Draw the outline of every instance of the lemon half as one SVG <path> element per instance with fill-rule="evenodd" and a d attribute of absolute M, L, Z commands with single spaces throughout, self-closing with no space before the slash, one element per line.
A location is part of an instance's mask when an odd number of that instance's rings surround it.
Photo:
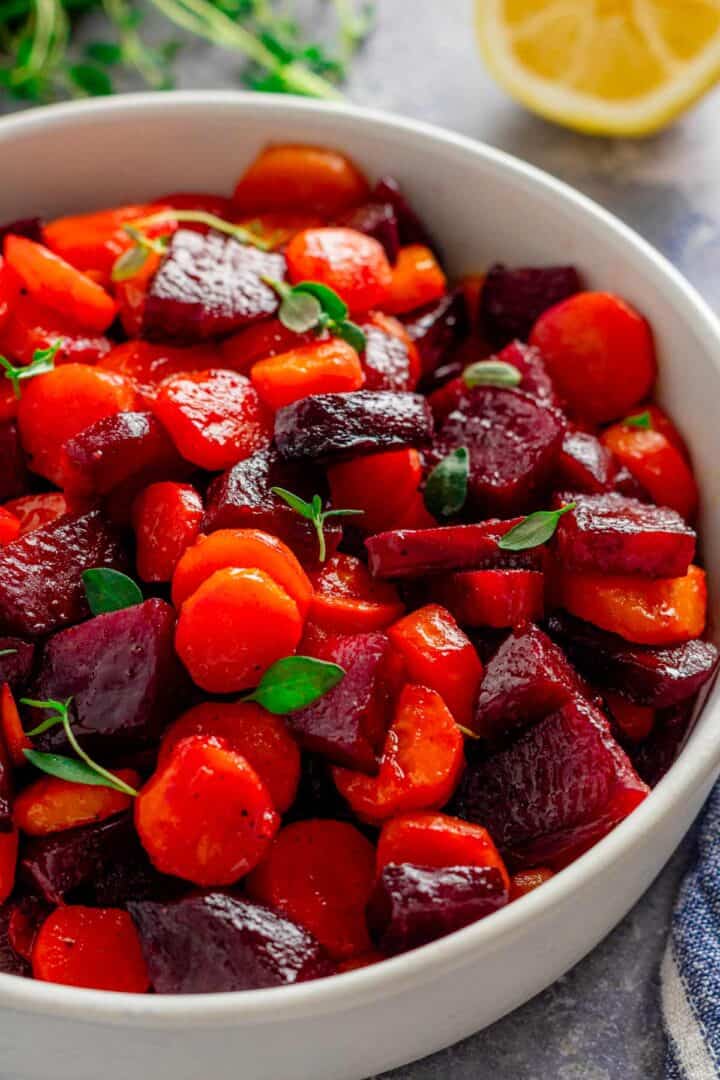
<path fill-rule="evenodd" d="M 512 96 L 540 115 L 583 132 L 613 135 L 638 135 L 651 133 L 671 122 L 720 78 L 720 0 L 476 0 L 476 20 L 482 55 L 490 71 Z"/>

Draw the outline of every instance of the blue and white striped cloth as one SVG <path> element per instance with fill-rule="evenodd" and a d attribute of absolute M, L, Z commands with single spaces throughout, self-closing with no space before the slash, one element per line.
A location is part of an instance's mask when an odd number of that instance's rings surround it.
<path fill-rule="evenodd" d="M 666 1080 L 717 1080 L 720 1076 L 720 783 L 708 801 L 697 836 L 697 860 L 684 881 L 673 913 L 672 928 L 661 970 L 663 1016 L 667 1041 Z"/>

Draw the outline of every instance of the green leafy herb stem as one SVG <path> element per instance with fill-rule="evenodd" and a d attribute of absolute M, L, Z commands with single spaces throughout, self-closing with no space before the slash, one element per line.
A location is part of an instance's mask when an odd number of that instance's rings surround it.
<path fill-rule="evenodd" d="M 277 316 L 285 327 L 298 334 L 314 331 L 320 333 L 326 330 L 348 342 L 358 353 L 363 352 L 366 346 L 365 334 L 357 324 L 348 319 L 349 308 L 334 290 L 319 282 L 305 281 L 293 285 L 265 276 L 264 281 L 276 292 L 281 300 Z"/>
<path fill-rule="evenodd" d="M 324 531 L 325 520 L 334 517 L 352 516 L 363 514 L 364 510 L 352 509 L 332 509 L 323 511 L 321 497 L 316 494 L 309 503 L 288 490 L 281 487 L 272 487 L 271 492 L 280 498 L 298 514 L 312 523 L 317 534 L 319 547 L 318 556 L 320 563 L 325 562 L 327 555 L 326 541 Z"/>
<path fill-rule="evenodd" d="M 542 545 L 552 538 L 556 530 L 561 517 L 576 508 L 576 502 L 563 505 L 560 509 L 549 511 L 537 511 L 532 513 L 502 536 L 498 541 L 498 547 L 503 550 L 516 552 L 531 549 Z"/>
<path fill-rule="evenodd" d="M 23 366 L 15 366 L 3 356 L 0 356 L 0 365 L 4 370 L 4 375 L 11 383 L 15 397 L 19 399 L 21 395 L 21 382 L 42 374 L 46 374 L 54 370 L 56 356 L 63 344 L 63 340 L 57 340 L 48 348 L 35 350 L 32 361 L 28 364 Z"/>

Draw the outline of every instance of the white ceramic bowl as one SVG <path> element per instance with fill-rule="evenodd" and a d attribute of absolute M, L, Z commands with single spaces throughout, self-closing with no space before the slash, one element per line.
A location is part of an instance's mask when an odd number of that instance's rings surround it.
<path fill-rule="evenodd" d="M 7 1080 L 124 1080 L 131 1076 L 164 1080 L 306 1080 L 355 1080 L 433 1052 L 489 1024 L 548 985 L 582 957 L 620 920 L 662 867 L 695 817 L 720 769 L 720 691 L 716 687 L 678 762 L 641 807 L 595 848 L 539 890 L 489 918 L 415 952 L 363 970 L 301 986 L 232 994 L 179 997 L 110 995 L 0 976 L 0 1071 Z M 388 172 L 397 177 L 440 239 L 452 272 L 480 269 L 496 259 L 512 264 L 575 263 L 592 286 L 615 290 L 648 315 L 658 339 L 661 375 L 660 391 L 689 440 L 704 495 L 703 536 L 716 617 L 720 548 L 720 434 L 716 403 L 720 398 L 720 326 L 698 296 L 665 260 L 614 217 L 552 178 L 493 149 L 428 126 L 367 111 L 284 98 L 226 93 L 177 94 L 120 98 L 39 110 L 0 121 L 0 219 L 103 207 L 180 189 L 228 192 L 245 165 L 268 139 L 316 142 L 347 150 L 373 176 Z"/>

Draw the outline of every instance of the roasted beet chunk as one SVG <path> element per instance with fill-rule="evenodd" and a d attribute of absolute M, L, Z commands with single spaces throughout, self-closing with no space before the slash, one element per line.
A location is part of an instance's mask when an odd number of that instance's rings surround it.
<path fill-rule="evenodd" d="M 0 637 L 0 683 L 8 683 L 13 691 L 21 690 L 29 679 L 32 669 L 34 654 L 34 645 L 19 638 L 11 637 Z"/>
<path fill-rule="evenodd" d="M 516 866 L 550 865 L 554 869 L 565 865 L 612 829 L 646 796 L 648 789 L 635 772 L 624 751 L 614 741 L 604 715 L 582 697 L 578 696 L 528 730 L 512 746 L 468 767 L 456 796 L 455 813 L 486 827 L 505 856 Z"/>
<path fill-rule="evenodd" d="M 162 894 L 173 889 L 172 883 L 154 870 L 140 844 L 130 814 L 124 814 L 102 822 L 38 837 L 29 838 L 25 841 L 19 868 L 21 880 L 51 904 L 59 904 L 69 900 L 103 906 L 123 906 L 128 899 Z"/>
<path fill-rule="evenodd" d="M 156 740 L 173 713 L 174 702 L 182 690 L 183 684 L 173 647 L 174 610 L 162 600 L 154 598 L 135 606 L 104 614 L 53 636 L 46 645 L 32 695 L 37 700 L 65 700 L 72 697 L 73 729 L 85 746 L 101 748 L 104 755 L 116 756 L 128 747 L 140 746 Z M 62 728 L 54 728 L 38 738 L 37 746 L 45 750 L 65 749 L 66 741 Z"/>
<path fill-rule="evenodd" d="M 503 907 L 508 901 L 508 889 L 502 874 L 497 867 L 465 866 L 430 868 L 405 863 L 386 865 L 377 881 L 367 909 L 368 926 L 377 945 L 384 953 L 395 954 L 420 946 L 461 928 Z"/>
<path fill-rule="evenodd" d="M 125 568 L 125 558 L 115 532 L 97 510 L 80 516 L 65 516 L 28 534 L 0 549 L 0 631 L 30 637 L 47 634 L 60 627 L 87 617 L 89 613 L 81 576 L 84 570 L 96 567 Z"/>
<path fill-rule="evenodd" d="M 693 706 L 691 700 L 676 706 L 659 712 L 652 732 L 642 743 L 629 749 L 629 754 L 636 770 L 643 780 L 653 787 L 659 782 L 677 758 L 689 731 L 693 717 Z"/>
<path fill-rule="evenodd" d="M 181 228 L 174 234 L 167 253 L 150 287 L 144 311 L 144 333 L 149 339 L 190 344 L 230 334 L 255 321 L 274 314 L 278 304 L 276 293 L 262 281 L 263 276 L 281 280 L 286 272 L 284 256 L 261 251 L 215 232 L 204 234 Z"/>
<path fill-rule="evenodd" d="M 0 227 L 0 244 L 4 243 L 6 237 L 9 235 L 21 236 L 39 243 L 44 243 L 43 232 L 43 222 L 41 218 L 37 217 L 29 217 L 3 223 Z"/>
<path fill-rule="evenodd" d="M 136 477 L 144 483 L 177 475 L 184 471 L 183 462 L 165 430 L 152 414 L 141 412 L 121 412 L 98 421 L 64 444 L 63 451 L 64 456 L 65 490 L 75 493 L 91 493 L 106 494 L 131 477 Z"/>
<path fill-rule="evenodd" d="M 373 390 L 407 391 L 413 389 L 417 381 L 417 362 L 411 355 L 411 346 L 398 335 L 381 326 L 367 321 L 362 328 L 365 335 L 366 347 L 362 357 L 362 362 L 366 389 Z"/>
<path fill-rule="evenodd" d="M 429 375 L 445 362 L 451 350 L 467 336 L 470 330 L 465 301 L 459 289 L 411 313 L 404 320 L 407 332 L 416 345 L 420 355 L 422 371 L 425 376 Z"/>
<path fill-rule="evenodd" d="M 540 719 L 559 708 L 578 692 L 580 688 L 577 676 L 560 649 L 537 627 L 531 625 L 510 635 L 488 663 L 480 691 L 472 727 L 477 734 L 490 739 L 503 735 Z"/>
<path fill-rule="evenodd" d="M 508 269 L 501 265 L 495 265 L 488 271 L 481 294 L 480 307 L 482 330 L 494 344 L 504 344 L 515 338 L 526 339 L 536 319 L 548 308 L 580 291 L 582 285 L 578 274 L 574 267 L 564 266 L 541 268 Z"/>
<path fill-rule="evenodd" d="M 617 472 L 617 467 L 612 454 L 601 443 L 597 437 L 589 433 L 569 430 L 565 434 L 556 467 L 556 478 L 560 487 L 576 492 L 598 494 L 612 489 Z"/>
<path fill-rule="evenodd" d="M 367 633 L 338 638 L 321 658 L 339 665 L 347 672 L 338 685 L 312 705 L 288 716 L 289 725 L 303 748 L 323 754 L 334 764 L 373 774 L 378 769 L 377 754 L 385 736 L 387 699 L 383 668 L 389 645 L 386 635 L 379 633 Z"/>
<path fill-rule="evenodd" d="M 514 341 L 497 354 L 496 359 L 516 367 L 522 377 L 520 388 L 538 401 L 558 407 L 559 402 L 554 390 L 552 381 L 545 367 L 540 350 L 533 346 L 527 345 L 520 341 Z"/>
<path fill-rule="evenodd" d="M 308 499 L 321 488 L 319 478 L 304 466 L 282 462 L 274 448 L 257 452 L 214 480 L 207 492 L 206 509 L 201 528 L 203 534 L 226 528 L 257 528 L 277 536 L 287 543 L 304 564 L 312 563 L 317 559 L 318 545 L 315 529 L 310 522 L 302 518 L 270 490 L 274 486 L 283 487 Z M 335 554 L 344 530 L 338 519 L 329 519 L 324 529 L 328 555 Z"/>
<path fill-rule="evenodd" d="M 458 448 L 467 447 L 470 458 L 468 503 L 477 513 L 505 515 L 525 511 L 539 500 L 545 491 L 561 446 L 565 427 L 563 416 L 554 409 L 542 405 L 523 392 L 493 387 L 480 387 L 465 394 L 454 411 L 446 418 L 434 440 L 430 461 L 434 465 Z"/>
<path fill-rule="evenodd" d="M 358 231 L 375 239 L 382 245 L 390 262 L 394 264 L 398 255 L 400 244 L 398 222 L 394 207 L 390 202 L 371 201 L 348 211 L 338 218 L 335 224 Z"/>
<path fill-rule="evenodd" d="M 280 453 L 286 460 L 301 459 L 321 460 L 406 446 L 422 446 L 429 442 L 432 435 L 433 422 L 430 407 L 422 396 L 410 393 L 357 391 L 347 393 L 327 394 L 310 396 L 279 410 L 276 417 L 275 438 Z"/>
<path fill-rule="evenodd" d="M 403 193 L 397 180 L 389 176 L 379 179 L 373 191 L 373 198 L 378 201 L 390 203 L 393 207 L 397 218 L 400 240 L 403 245 L 418 243 L 433 247 L 433 241 L 426 227 L 408 201 Z"/>
<path fill-rule="evenodd" d="M 498 540 L 523 519 L 521 517 L 505 521 L 494 520 L 468 525 L 458 525 L 416 530 L 395 530 L 377 534 L 366 540 L 370 569 L 374 576 L 382 578 L 423 578 L 427 575 L 453 570 L 504 568 L 540 569 L 542 565 L 542 553 L 539 547 L 522 552 L 507 552 L 498 547 Z"/>
<path fill-rule="evenodd" d="M 694 640 L 675 646 L 653 647 L 637 645 L 559 611 L 552 615 L 548 623 L 549 632 L 560 644 L 578 670 L 599 688 L 621 693 L 637 704 L 660 708 L 668 707 L 691 698 L 713 676 L 718 664 L 718 651 L 714 645 L 706 641 Z"/>
<path fill-rule="evenodd" d="M 558 495 L 553 503 L 556 507 L 573 500 L 577 508 L 561 517 L 555 536 L 556 553 L 562 566 L 573 570 L 587 570 L 610 574 L 638 574 L 647 577 L 680 577 L 686 574 L 695 552 L 696 534 L 678 513 L 668 508 L 651 505 L 613 493 L 594 495 Z"/>
<path fill-rule="evenodd" d="M 0 973 L 5 974 L 30 977 L 31 973 L 30 964 L 22 957 L 17 954 L 10 943 L 8 933 L 10 918 L 14 909 L 14 903 L 8 902 L 0 907 Z"/>
<path fill-rule="evenodd" d="M 26 491 L 27 473 L 24 457 L 20 443 L 16 424 L 13 422 L 0 425 L 0 502 L 22 495 Z"/>
<path fill-rule="evenodd" d="M 205 993 L 254 989 L 295 983 L 333 973 L 316 939 L 293 922 L 263 906 L 223 892 L 209 892 L 166 903 L 148 901 L 130 902 L 128 908 L 139 930 L 153 988 L 158 993 Z"/>

